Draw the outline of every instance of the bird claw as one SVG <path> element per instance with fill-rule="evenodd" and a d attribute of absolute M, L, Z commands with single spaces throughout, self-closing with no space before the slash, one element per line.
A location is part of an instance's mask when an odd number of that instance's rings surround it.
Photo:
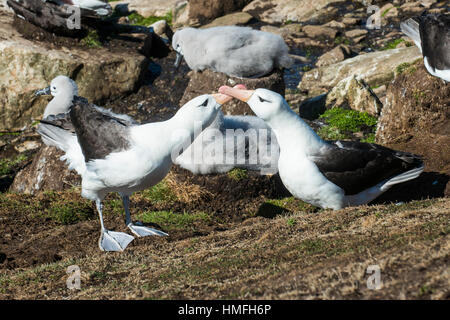
<path fill-rule="evenodd" d="M 102 251 L 123 251 L 134 238 L 134 237 L 125 233 L 106 230 L 103 230 L 99 242 L 99 246 Z"/>
<path fill-rule="evenodd" d="M 135 235 L 139 237 L 152 236 L 168 236 L 168 234 L 162 231 L 147 227 L 143 226 L 142 223 L 138 222 L 134 224 L 132 223 L 128 224 L 127 226 Z"/>

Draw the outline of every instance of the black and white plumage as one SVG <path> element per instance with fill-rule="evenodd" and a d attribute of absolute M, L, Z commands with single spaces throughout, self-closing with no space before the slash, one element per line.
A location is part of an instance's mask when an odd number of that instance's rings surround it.
<path fill-rule="evenodd" d="M 291 109 L 281 95 L 265 89 L 249 90 L 240 90 L 227 87 L 222 87 L 219 91 L 247 102 L 257 116 L 265 120 L 275 133 L 280 147 L 280 157 L 278 163 L 278 168 L 281 180 L 286 187 L 294 196 L 314 205 L 324 208 L 339 209 L 348 206 L 354 206 L 368 203 L 396 184 L 416 178 L 420 175 L 424 168 L 421 158 L 416 155 L 391 149 L 374 144 L 346 141 L 324 141 Z"/>
<path fill-rule="evenodd" d="M 175 163 L 183 168 L 188 170 L 195 174 L 201 174 L 224 173 L 236 168 L 241 168 L 253 171 L 259 171 L 263 174 L 272 174 L 276 173 L 279 154 L 279 147 L 275 136 L 269 126 L 260 118 L 253 116 L 226 116 L 220 111 L 210 126 L 206 128 L 182 154 L 176 158 Z"/>
<path fill-rule="evenodd" d="M 176 31 L 172 40 L 172 45 L 177 54 L 177 60 L 175 64 L 178 66 L 183 56 L 188 66 L 193 70 L 199 70 L 210 69 L 218 72 L 222 72 L 230 76 L 252 78 L 261 77 L 269 73 L 276 68 L 288 68 L 292 66 L 293 60 L 288 53 L 289 49 L 281 37 L 271 33 L 255 30 L 248 27 L 226 26 L 203 29 L 187 28 Z"/>
<path fill-rule="evenodd" d="M 126 215 L 126 226 L 137 236 L 160 235 L 168 235 L 161 231 L 146 227 L 132 222 L 129 210 L 129 197 L 133 192 L 145 189 L 156 184 L 166 176 L 173 162 L 173 153 L 195 137 L 194 123 L 206 127 L 213 121 L 221 105 L 231 98 L 216 93 L 215 95 L 203 95 L 193 99 L 180 108 L 172 118 L 166 121 L 140 125 L 126 117 L 122 117 L 111 112 L 88 103 L 84 99 L 75 97 L 67 113 L 49 116 L 41 121 L 38 131 L 47 145 L 55 146 L 65 152 L 63 159 L 69 163 L 69 168 L 74 169 L 82 176 L 82 197 L 95 201 L 101 224 L 100 249 L 106 251 L 123 251 L 134 237 L 125 233 L 107 230 L 103 224 L 102 201 L 108 192 L 118 192 L 122 197 Z"/>
<path fill-rule="evenodd" d="M 429 73 L 450 83 L 450 15 L 438 14 L 425 14 L 423 15 L 409 19 L 400 24 L 402 32 L 412 39 L 416 45 L 422 52 L 424 59 L 424 64 Z"/>

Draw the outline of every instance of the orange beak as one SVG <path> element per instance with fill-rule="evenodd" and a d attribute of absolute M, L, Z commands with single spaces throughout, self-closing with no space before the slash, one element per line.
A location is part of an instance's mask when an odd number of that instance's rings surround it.
<path fill-rule="evenodd" d="M 238 99 L 244 102 L 246 102 L 250 99 L 254 92 L 254 90 L 250 90 L 240 89 L 238 87 L 239 85 L 232 88 L 228 86 L 223 86 L 219 88 L 219 93 L 221 93 Z"/>
<path fill-rule="evenodd" d="M 213 98 L 215 99 L 218 104 L 222 105 L 228 102 L 233 99 L 233 96 L 227 95 L 226 93 L 220 92 L 220 88 L 219 90 L 219 93 L 212 94 Z M 241 91 L 246 89 L 245 85 L 241 84 L 239 84 L 235 86 L 234 87 L 229 89 Z"/>

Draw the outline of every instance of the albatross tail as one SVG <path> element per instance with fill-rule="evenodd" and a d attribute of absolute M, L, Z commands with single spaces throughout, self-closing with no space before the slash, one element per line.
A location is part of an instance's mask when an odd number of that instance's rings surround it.
<path fill-rule="evenodd" d="M 417 47 L 422 51 L 420 34 L 419 27 L 419 23 L 415 20 L 411 18 L 400 24 L 401 31 L 406 35 L 413 40 Z"/>
<path fill-rule="evenodd" d="M 422 164 L 415 168 L 383 181 L 380 183 L 357 194 L 353 195 L 349 195 L 345 197 L 346 206 L 357 206 L 369 203 L 376 198 L 389 189 L 394 185 L 408 181 L 416 178 L 422 173 L 424 169 L 424 165 Z"/>

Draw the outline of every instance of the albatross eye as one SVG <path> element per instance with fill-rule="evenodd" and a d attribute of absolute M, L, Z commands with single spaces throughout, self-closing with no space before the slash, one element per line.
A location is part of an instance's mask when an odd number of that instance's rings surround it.
<path fill-rule="evenodd" d="M 263 98 L 259 96 L 258 97 L 261 103 L 267 102 L 271 102 L 270 101 Z"/>
<path fill-rule="evenodd" d="M 205 107 L 208 105 L 208 99 L 207 99 L 200 105 L 198 106 Z"/>

